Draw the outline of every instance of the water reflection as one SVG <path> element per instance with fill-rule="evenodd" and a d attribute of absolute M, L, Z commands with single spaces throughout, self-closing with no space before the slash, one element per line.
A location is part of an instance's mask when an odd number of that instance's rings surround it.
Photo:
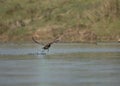
<path fill-rule="evenodd" d="M 14 55 L 8 55 L 13 53 L 10 53 L 6 55 L 0 55 L 0 86 L 119 86 L 120 82 L 119 83 L 120 75 L 120 54 L 119 45 L 106 45 L 108 46 L 102 45 L 97 46 L 93 45 L 87 46 L 76 44 L 70 44 L 69 46 L 65 44 L 64 44 L 57 46 L 53 46 L 52 50 L 46 55 L 28 55 L 25 53 L 36 52 L 36 46 L 33 45 L 25 47 L 21 47 L 21 49 L 19 45 L 19 51 L 24 50 L 25 48 L 24 54 L 18 53 L 21 55 L 12 54 Z M 97 52 L 96 51 L 92 52 L 81 52 L 81 47 L 82 49 L 87 48 L 89 48 L 89 51 L 93 50 L 93 46 L 97 50 L 104 48 L 108 50 L 110 49 L 114 49 L 113 51 L 103 52 L 105 50 Z M 5 49 L 15 49 L 18 47 L 11 47 L 15 45 L 13 45 L 9 47 L 0 47 L 3 49 L 7 51 L 9 51 Z M 77 52 L 73 51 L 69 51 L 70 49 L 77 50 Z M 58 51 L 61 49 L 65 49 L 65 51 Z M 30 51 L 26 51 L 27 48 Z"/>

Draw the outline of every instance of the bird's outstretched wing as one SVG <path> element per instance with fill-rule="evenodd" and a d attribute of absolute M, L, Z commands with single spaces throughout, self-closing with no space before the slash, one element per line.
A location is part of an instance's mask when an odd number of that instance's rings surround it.
<path fill-rule="evenodd" d="M 38 44 L 42 44 L 43 46 L 43 44 L 39 42 L 32 36 L 32 40 L 36 43 Z"/>
<path fill-rule="evenodd" d="M 52 41 L 47 43 L 48 44 L 44 44 L 38 41 L 32 36 L 32 39 L 35 43 L 45 45 L 49 44 L 58 43 L 63 35 L 63 34 L 57 37 Z"/>
<path fill-rule="evenodd" d="M 57 43 L 61 40 L 58 39 L 61 37 L 57 37 L 52 41 L 48 43 L 54 44 L 52 43 Z"/>

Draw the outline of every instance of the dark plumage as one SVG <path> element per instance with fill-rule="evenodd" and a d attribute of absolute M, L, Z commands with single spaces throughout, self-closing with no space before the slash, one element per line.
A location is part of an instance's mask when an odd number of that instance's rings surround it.
<path fill-rule="evenodd" d="M 47 50 L 49 50 L 50 46 L 51 48 L 51 43 L 49 43 L 45 45 L 44 46 L 42 49 Z"/>
<path fill-rule="evenodd" d="M 50 50 L 49 49 L 53 43 L 57 42 L 58 40 L 58 38 L 54 40 L 53 41 L 48 43 L 45 45 L 44 45 L 42 49 L 46 50 Z M 37 41 L 33 36 L 32 39 L 35 43 L 40 44 L 41 44 L 41 43 Z"/>

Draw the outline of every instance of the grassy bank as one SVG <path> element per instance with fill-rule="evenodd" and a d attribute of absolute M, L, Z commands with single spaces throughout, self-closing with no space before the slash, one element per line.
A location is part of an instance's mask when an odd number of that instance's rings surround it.
<path fill-rule="evenodd" d="M 0 0 L 0 40 L 3 41 L 19 41 L 30 40 L 32 35 L 34 35 L 35 32 L 41 29 L 54 29 L 56 30 L 52 30 L 54 35 L 54 37 L 59 34 L 63 33 L 64 32 L 68 30 L 66 29 L 74 29 L 70 31 L 72 31 L 76 30 L 76 29 L 80 31 L 84 29 L 90 30 L 95 33 L 95 34 L 97 37 L 96 41 L 115 41 L 120 38 L 120 0 Z M 72 39 L 79 38 L 80 35 L 78 35 Z M 68 38 L 70 37 L 67 38 L 63 40 L 69 39 L 70 42 L 72 38 Z M 45 38 L 46 35 L 47 34 L 43 34 Z M 74 35 L 76 34 L 72 34 L 70 35 Z"/>

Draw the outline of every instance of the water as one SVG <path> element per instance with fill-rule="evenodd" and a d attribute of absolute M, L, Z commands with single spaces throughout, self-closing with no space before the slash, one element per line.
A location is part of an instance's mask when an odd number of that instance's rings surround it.
<path fill-rule="evenodd" d="M 52 46 L 49 52 L 45 51 L 48 53 L 46 55 L 42 55 L 40 54 L 41 50 L 41 46 L 34 44 L 0 44 L 0 86 L 120 86 L 120 44 L 116 43 L 99 43 L 98 45 L 90 44 L 78 44 L 72 43 L 70 44 L 56 44 Z"/>

